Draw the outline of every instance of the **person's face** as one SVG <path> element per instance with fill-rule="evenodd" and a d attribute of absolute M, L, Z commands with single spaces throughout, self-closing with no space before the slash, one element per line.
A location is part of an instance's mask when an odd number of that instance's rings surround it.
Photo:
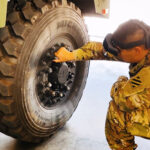
<path fill-rule="evenodd" d="M 148 53 L 148 49 L 145 49 L 145 46 L 143 45 L 139 46 L 137 46 L 133 48 L 129 49 L 120 49 L 120 51 L 118 55 L 118 56 L 122 61 L 130 63 L 137 63 L 141 61 L 147 54 Z"/>
<path fill-rule="evenodd" d="M 120 50 L 118 57 L 119 55 L 120 59 L 124 61 L 124 62 L 133 63 L 137 63 L 141 61 L 147 54 L 148 53 L 148 49 L 146 49 L 144 45 L 139 45 L 141 46 L 136 46 L 132 48 L 128 49 L 120 49 L 119 47 L 119 52 Z M 143 30 L 140 29 L 138 30 L 133 34 L 129 35 L 126 39 L 126 43 L 135 42 L 140 40 L 145 37 L 144 36 Z"/>

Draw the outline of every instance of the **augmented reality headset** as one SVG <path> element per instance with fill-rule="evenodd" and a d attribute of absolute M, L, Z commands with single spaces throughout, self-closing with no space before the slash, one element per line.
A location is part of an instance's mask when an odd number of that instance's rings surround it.
<path fill-rule="evenodd" d="M 144 44 L 147 49 L 150 48 L 150 31 L 149 31 L 145 28 L 139 24 L 136 24 L 142 29 L 143 29 L 145 36 L 142 40 L 137 41 L 125 44 L 118 41 L 113 40 L 113 37 L 112 39 L 113 34 L 108 34 L 105 38 L 103 42 L 103 46 L 106 52 L 108 52 L 116 56 L 117 56 L 119 52 L 119 48 L 122 49 L 129 49 L 134 47 L 137 46 Z"/>
<path fill-rule="evenodd" d="M 109 52 L 114 55 L 117 56 L 119 52 L 119 48 L 122 49 L 129 49 L 134 47 L 137 46 L 144 44 L 145 46 L 145 39 L 144 39 L 137 41 L 125 44 L 119 42 L 112 39 L 112 34 L 108 34 L 104 40 L 103 42 L 103 46 L 105 50 L 105 51 Z"/>

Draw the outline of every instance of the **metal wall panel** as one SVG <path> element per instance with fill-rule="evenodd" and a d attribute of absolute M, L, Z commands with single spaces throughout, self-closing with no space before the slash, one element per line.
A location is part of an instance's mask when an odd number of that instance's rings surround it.
<path fill-rule="evenodd" d="M 94 0 L 95 4 L 95 9 L 97 14 L 98 13 L 105 16 L 109 16 L 110 8 L 110 0 Z"/>
<path fill-rule="evenodd" d="M 83 15 L 88 16 L 95 16 L 104 17 L 108 17 L 109 15 L 109 8 L 110 0 L 69 0 L 76 4 L 76 6 L 78 6 L 81 10 L 83 14 Z M 107 11 L 106 12 L 106 13 L 103 12 Z"/>

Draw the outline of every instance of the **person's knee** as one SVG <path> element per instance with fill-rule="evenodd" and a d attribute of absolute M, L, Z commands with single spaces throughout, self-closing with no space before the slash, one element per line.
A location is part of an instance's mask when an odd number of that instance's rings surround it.
<path fill-rule="evenodd" d="M 118 106 L 117 106 L 113 100 L 112 100 L 109 105 L 109 107 L 107 115 L 108 120 L 113 124 L 114 124 L 120 127 L 121 128 L 125 128 L 125 112 L 120 111 Z"/>
<path fill-rule="evenodd" d="M 133 150 L 136 146 L 134 142 L 134 138 L 131 134 L 126 131 L 126 126 L 125 113 L 119 110 L 119 109 L 113 100 L 112 100 L 109 105 L 109 107 L 106 120 L 105 126 L 105 130 L 106 138 L 111 149 L 118 150 Z M 128 147 L 131 149 L 126 149 Z"/>

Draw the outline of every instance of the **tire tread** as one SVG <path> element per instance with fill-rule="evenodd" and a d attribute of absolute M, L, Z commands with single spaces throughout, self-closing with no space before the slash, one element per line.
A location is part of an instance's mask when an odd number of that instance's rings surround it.
<path fill-rule="evenodd" d="M 81 13 L 80 9 L 76 7 L 73 3 L 67 2 L 67 0 L 63 0 L 59 1 L 57 0 L 51 1 L 53 0 L 47 0 L 47 2 L 43 0 L 27 0 L 26 5 L 21 9 L 11 9 L 10 7 L 9 13 L 7 19 L 7 25 L 4 29 L 0 29 L 0 73 L 2 74 L 2 78 L 0 75 L 0 97 L 1 95 L 0 102 L 0 131 L 4 133 L 13 137 L 18 138 L 24 141 L 31 142 L 38 142 L 44 139 L 45 138 L 36 137 L 36 138 L 29 133 L 28 132 L 19 120 L 18 116 L 15 110 L 14 111 L 15 106 L 14 95 L 13 90 L 15 82 L 15 69 L 17 64 L 17 60 L 19 56 L 24 41 L 30 32 L 31 28 L 32 30 L 32 25 L 34 25 L 39 18 L 49 10 L 52 9 L 59 7 L 69 7 L 73 9 L 80 15 L 81 15 Z M 54 132 L 52 127 L 52 129 L 52 135 Z"/>

